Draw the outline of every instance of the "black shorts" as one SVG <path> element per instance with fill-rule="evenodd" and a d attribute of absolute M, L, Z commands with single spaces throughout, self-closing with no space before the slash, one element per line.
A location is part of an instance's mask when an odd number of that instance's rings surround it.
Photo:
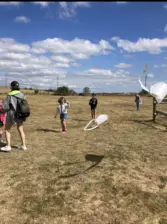
<path fill-rule="evenodd" d="M 0 121 L 0 127 L 3 127 L 4 125 L 3 121 Z"/>
<path fill-rule="evenodd" d="M 92 105 L 91 110 L 95 110 L 97 108 L 93 106 Z"/>

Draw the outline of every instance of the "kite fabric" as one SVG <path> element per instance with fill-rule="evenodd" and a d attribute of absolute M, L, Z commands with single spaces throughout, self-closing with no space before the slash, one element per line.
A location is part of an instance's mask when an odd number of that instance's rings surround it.
<path fill-rule="evenodd" d="M 99 115 L 95 120 L 95 121 L 97 124 L 98 125 L 99 125 L 108 120 L 108 116 L 105 114 L 101 114 L 103 115 Z"/>
<path fill-rule="evenodd" d="M 139 78 L 139 82 L 140 84 L 142 89 L 143 89 L 149 93 L 154 97 L 155 97 L 156 100 L 158 104 L 162 102 L 162 101 L 165 97 L 167 94 L 167 84 L 163 82 L 157 83 L 153 85 L 152 84 L 149 91 L 147 88 L 148 87 L 145 87 L 142 83 L 140 79 Z"/>

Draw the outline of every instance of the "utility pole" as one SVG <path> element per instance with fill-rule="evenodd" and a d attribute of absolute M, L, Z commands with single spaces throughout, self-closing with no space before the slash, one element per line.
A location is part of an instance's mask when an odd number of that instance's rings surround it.
<path fill-rule="evenodd" d="M 57 74 L 57 90 L 59 86 L 59 76 Z"/>
<path fill-rule="evenodd" d="M 145 85 L 146 87 L 147 83 L 148 74 L 145 73 L 147 73 L 148 68 L 148 64 L 146 64 L 144 69 L 143 74 L 146 74 L 145 77 Z"/>
<path fill-rule="evenodd" d="M 5 76 L 5 86 L 7 89 L 7 74 L 9 73 L 6 73 Z"/>

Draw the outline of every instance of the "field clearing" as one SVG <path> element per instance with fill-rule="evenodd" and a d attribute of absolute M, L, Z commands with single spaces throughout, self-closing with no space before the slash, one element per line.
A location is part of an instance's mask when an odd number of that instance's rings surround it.
<path fill-rule="evenodd" d="M 109 120 L 98 128 L 89 132 L 84 132 L 83 129 L 90 119 L 90 111 L 88 105 L 89 97 L 67 97 L 72 106 L 68 111 L 69 116 L 68 121 L 68 133 L 62 136 L 60 133 L 60 122 L 58 117 L 54 119 L 55 110 L 58 96 L 41 96 L 27 96 L 32 112 L 31 116 L 25 124 L 25 131 L 27 138 L 28 151 L 20 151 L 14 148 L 19 144 L 19 137 L 15 127 L 12 131 L 12 144 L 13 148 L 10 153 L 0 153 L 0 160 L 1 164 L 0 175 L 1 184 L 0 187 L 0 224 L 64 224 L 167 224 L 167 118 L 159 117 L 155 123 L 151 122 L 152 116 L 152 97 L 143 97 L 143 102 L 140 113 L 136 111 L 134 97 L 120 96 L 98 96 L 99 104 L 97 110 L 97 116 L 104 113 L 109 116 Z M 167 105 L 159 105 L 158 107 L 167 111 Z"/>

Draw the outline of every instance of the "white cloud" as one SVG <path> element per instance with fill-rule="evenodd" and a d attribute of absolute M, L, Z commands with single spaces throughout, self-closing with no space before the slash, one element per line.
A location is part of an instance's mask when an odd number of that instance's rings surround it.
<path fill-rule="evenodd" d="M 54 3 L 52 2 L 31 2 L 34 4 L 39 5 L 43 8 L 47 8 L 50 3 Z"/>
<path fill-rule="evenodd" d="M 154 65 L 154 68 L 166 68 L 167 66 L 167 64 L 163 64 L 159 65 Z"/>
<path fill-rule="evenodd" d="M 23 2 L 0 2 L 0 6 L 17 6 L 21 4 Z"/>
<path fill-rule="evenodd" d="M 91 7 L 91 4 L 88 2 L 59 2 L 60 8 L 59 17 L 60 19 L 71 18 L 76 16 L 76 9 L 79 8 L 87 8 Z"/>
<path fill-rule="evenodd" d="M 61 55 L 55 55 L 51 56 L 51 59 L 58 62 L 67 63 L 74 62 L 74 59 Z"/>
<path fill-rule="evenodd" d="M 90 2 L 73 2 L 73 7 L 77 8 L 80 7 L 86 7 L 87 8 L 91 7 L 91 6 Z"/>
<path fill-rule="evenodd" d="M 167 24 L 164 28 L 164 32 L 167 33 Z"/>
<path fill-rule="evenodd" d="M 147 75 L 149 78 L 153 78 L 155 76 L 153 74 L 149 74 Z"/>
<path fill-rule="evenodd" d="M 117 68 L 123 69 L 130 68 L 133 66 L 130 64 L 121 63 L 117 65 L 114 66 Z"/>
<path fill-rule="evenodd" d="M 115 36 L 111 38 L 111 41 L 115 41 L 113 42 L 120 40 L 120 37 L 116 36 Z"/>
<path fill-rule="evenodd" d="M 0 38 L 0 53 L 10 52 L 13 53 L 11 52 L 18 53 L 29 52 L 30 48 L 29 45 L 17 43 L 14 39 L 10 38 Z"/>
<path fill-rule="evenodd" d="M 120 79 L 122 79 L 127 78 L 130 74 L 129 72 L 124 70 L 120 69 L 114 72 L 112 70 L 98 69 L 88 69 L 90 70 L 86 70 L 82 72 L 78 72 L 74 74 L 86 77 L 89 76 L 87 77 L 92 77 L 100 79 L 105 79 L 103 78 L 107 79 L 105 78 L 111 79 L 112 77 L 112 80 L 117 79 L 115 80 Z"/>
<path fill-rule="evenodd" d="M 167 9 L 167 4 L 166 5 L 165 3 L 164 8 Z"/>
<path fill-rule="evenodd" d="M 88 59 L 90 56 L 95 55 L 103 55 L 108 54 L 111 52 L 109 51 L 114 49 L 108 42 L 104 40 L 100 40 L 98 44 L 91 43 L 89 40 L 80 39 L 76 38 L 70 41 L 68 40 L 64 40 L 60 38 L 54 38 L 52 39 L 48 39 L 41 41 L 39 41 L 32 43 L 32 52 L 38 54 L 46 53 L 49 52 L 55 54 L 67 54 L 71 56 L 76 59 Z"/>
<path fill-rule="evenodd" d="M 43 40 L 28 45 L 20 43 L 11 38 L 0 38 L 0 61 L 1 81 L 1 85 L 4 85 L 5 79 L 5 74 L 7 73 L 9 84 L 13 79 L 17 79 L 20 82 L 22 87 L 45 88 L 56 88 L 57 84 L 57 76 L 59 76 L 59 86 L 66 82 L 67 85 L 77 89 L 85 87 L 89 82 L 91 87 L 91 88 L 102 89 L 107 88 L 105 83 L 109 83 L 118 85 L 122 82 L 131 83 L 133 80 L 129 72 L 122 69 L 115 69 L 115 71 L 102 69 L 91 69 L 80 72 L 76 72 L 77 70 L 70 71 L 69 68 L 81 66 L 77 63 L 81 59 L 87 59 L 93 56 L 104 55 L 114 48 L 106 41 L 102 40 L 97 43 L 92 43 L 90 40 L 76 39 L 70 41 L 58 38 Z M 37 54 L 33 52 L 39 52 Z"/>
<path fill-rule="evenodd" d="M 129 2 L 123 1 L 118 1 L 114 3 L 118 4 L 127 4 Z"/>
<path fill-rule="evenodd" d="M 117 46 L 125 51 L 130 52 L 134 52 L 132 53 L 139 52 L 143 52 L 145 51 L 151 54 L 160 54 L 162 52 L 162 48 L 166 48 L 167 46 L 167 38 L 161 39 L 156 38 L 152 39 L 146 38 L 140 38 L 136 41 L 138 42 L 134 42 L 127 40 L 123 40 L 121 39 L 117 40 Z"/>
<path fill-rule="evenodd" d="M 30 22 L 30 19 L 28 17 L 24 16 L 18 16 L 15 18 L 15 22 L 19 22 L 28 23 Z"/>

